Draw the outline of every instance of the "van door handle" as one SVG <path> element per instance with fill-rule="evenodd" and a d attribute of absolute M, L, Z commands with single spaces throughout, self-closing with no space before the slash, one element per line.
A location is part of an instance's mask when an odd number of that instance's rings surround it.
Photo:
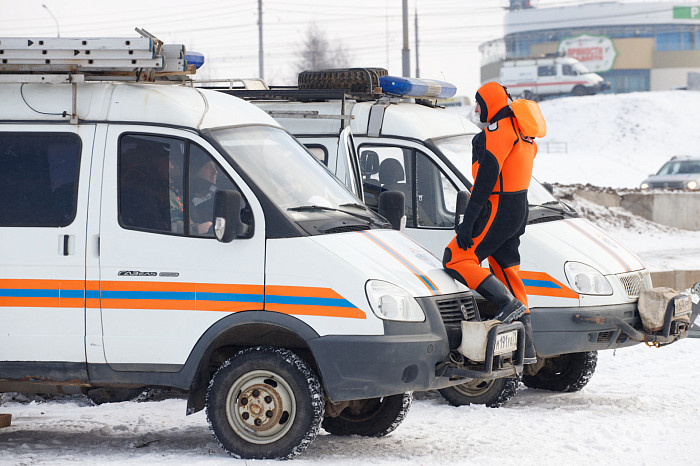
<path fill-rule="evenodd" d="M 68 235 L 63 235 L 63 256 L 68 256 L 69 254 L 69 240 L 70 236 Z"/>

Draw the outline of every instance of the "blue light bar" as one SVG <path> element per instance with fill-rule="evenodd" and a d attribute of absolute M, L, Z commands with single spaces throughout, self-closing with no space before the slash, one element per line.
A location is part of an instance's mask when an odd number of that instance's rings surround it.
<path fill-rule="evenodd" d="M 391 76 L 380 77 L 380 86 L 385 93 L 409 97 L 446 99 L 456 95 L 456 86 L 446 82 L 434 80 L 411 78 Z"/>
<path fill-rule="evenodd" d="M 196 52 L 186 52 L 185 57 L 187 64 L 194 64 L 196 69 L 199 69 L 204 63 L 204 56 L 202 53 Z"/>

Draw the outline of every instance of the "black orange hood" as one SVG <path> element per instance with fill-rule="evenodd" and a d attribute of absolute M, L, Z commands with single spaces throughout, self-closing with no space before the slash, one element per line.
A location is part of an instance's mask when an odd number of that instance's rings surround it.
<path fill-rule="evenodd" d="M 479 88 L 476 94 L 475 98 L 481 107 L 480 120 L 483 123 L 490 123 L 494 116 L 502 109 L 508 105 L 508 96 L 503 86 L 496 82 L 488 82 Z"/>

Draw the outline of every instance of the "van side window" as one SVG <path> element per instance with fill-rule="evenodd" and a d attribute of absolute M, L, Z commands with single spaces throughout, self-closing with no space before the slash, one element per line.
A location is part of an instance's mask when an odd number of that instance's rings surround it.
<path fill-rule="evenodd" d="M 82 145 L 79 137 L 71 133 L 32 133 L 2 132 L 0 136 L 0 226 L 5 227 L 63 227 L 72 223 L 76 216 L 78 180 Z"/>
<path fill-rule="evenodd" d="M 563 75 L 572 76 L 578 75 L 578 73 L 571 65 L 565 64 L 562 67 L 562 71 Z"/>
<path fill-rule="evenodd" d="M 213 229 L 214 195 L 217 190 L 238 190 L 232 181 L 223 171 L 211 156 L 198 146 L 193 144 L 190 148 L 189 170 L 188 177 L 189 220 L 190 234 L 196 236 L 214 237 Z"/>
<path fill-rule="evenodd" d="M 554 66 L 538 66 L 538 76 L 556 76 L 556 67 Z"/>
<path fill-rule="evenodd" d="M 326 147 L 322 145 L 318 144 L 304 144 L 307 149 L 314 157 L 325 165 L 328 166 L 328 153 Z"/>
<path fill-rule="evenodd" d="M 124 228 L 160 233 L 187 236 L 214 237 L 212 226 L 213 216 L 214 193 L 219 189 L 237 189 L 232 181 L 210 155 L 197 145 L 183 139 L 141 134 L 125 134 L 119 140 L 119 221 Z M 241 219 L 249 226 L 246 237 L 252 236 L 252 214 L 245 200 Z"/>
<path fill-rule="evenodd" d="M 368 206 L 376 211 L 378 207 L 378 199 L 381 192 L 392 190 L 404 192 L 405 197 L 406 227 L 452 228 L 454 224 L 454 213 L 457 191 L 455 186 L 425 154 L 412 148 L 389 146 L 372 146 L 363 144 L 360 148 L 360 161 L 365 201 Z"/>

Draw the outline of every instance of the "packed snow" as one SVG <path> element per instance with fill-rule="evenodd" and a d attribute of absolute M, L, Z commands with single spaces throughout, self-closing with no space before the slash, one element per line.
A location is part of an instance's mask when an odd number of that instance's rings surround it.
<path fill-rule="evenodd" d="M 331 436 L 323 431 L 307 450 L 293 461 L 298 465 L 509 464 L 533 465 L 570 463 L 577 464 L 653 465 L 658 464 L 699 465 L 700 455 L 694 446 L 700 436 L 700 339 L 686 339 L 665 348 L 649 348 L 644 345 L 599 353 L 597 370 L 589 383 L 578 393 L 555 393 L 522 387 L 504 408 L 478 406 L 452 407 L 435 392 L 418 393 L 406 420 L 389 436 L 376 439 Z M 540 103 L 548 125 L 548 136 L 539 142 L 541 150 L 536 161 L 535 176 L 543 182 L 557 183 L 554 192 L 639 254 L 652 270 L 697 269 L 700 265 L 700 234 L 657 225 L 618 209 L 607 209 L 574 196 L 571 184 L 591 184 L 599 187 L 634 188 L 673 155 L 698 153 L 700 135 L 695 127 L 700 106 L 700 93 L 689 90 L 563 98 Z M 81 395 L 57 398 L 0 394 L 0 413 L 12 413 L 12 427 L 0 429 L 0 465 L 31 464 L 272 464 L 276 462 L 231 459 L 219 447 L 209 431 L 204 411 L 185 417 L 185 398 L 95 405 Z"/>

